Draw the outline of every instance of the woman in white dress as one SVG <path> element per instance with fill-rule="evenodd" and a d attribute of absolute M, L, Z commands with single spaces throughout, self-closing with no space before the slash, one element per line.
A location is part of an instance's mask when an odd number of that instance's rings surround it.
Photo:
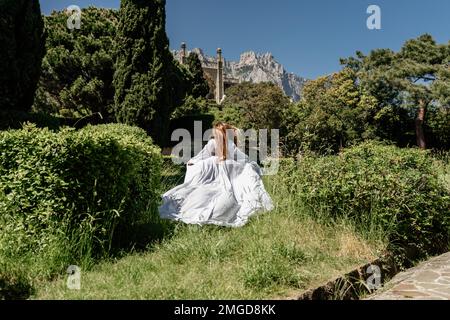
<path fill-rule="evenodd" d="M 162 197 L 163 203 L 159 210 L 161 218 L 180 221 L 190 224 L 213 224 L 222 226 L 237 227 L 245 225 L 251 216 L 260 211 L 269 211 L 273 209 L 272 201 L 265 189 L 261 177 L 261 171 L 257 163 L 249 161 L 248 156 L 237 148 L 237 128 L 224 123 L 220 123 L 215 126 L 213 131 L 214 138 L 210 140 L 200 153 L 187 163 L 187 170 L 184 183 L 165 193 Z"/>

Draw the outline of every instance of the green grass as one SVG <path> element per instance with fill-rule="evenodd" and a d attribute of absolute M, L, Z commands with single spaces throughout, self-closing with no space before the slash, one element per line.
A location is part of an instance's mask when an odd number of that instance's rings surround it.
<path fill-rule="evenodd" d="M 211 226 L 203 227 L 167 222 L 166 228 L 172 231 L 160 242 L 149 245 L 147 250 L 130 254 L 120 259 L 106 261 L 95 266 L 91 270 L 82 271 L 80 291 L 67 290 L 65 276 L 61 276 L 53 281 L 37 283 L 32 299 L 247 299 L 286 298 L 338 276 L 380 256 L 387 246 L 387 240 L 382 230 L 369 227 L 365 230 L 358 229 L 348 220 L 333 221 L 313 215 L 304 208 L 298 206 L 292 196 L 281 193 L 280 182 L 276 177 L 266 177 L 265 184 L 276 205 L 276 210 L 258 215 L 242 228 L 234 229 Z M 183 169 L 166 164 L 163 185 L 166 190 L 181 182 L 183 177 Z"/>

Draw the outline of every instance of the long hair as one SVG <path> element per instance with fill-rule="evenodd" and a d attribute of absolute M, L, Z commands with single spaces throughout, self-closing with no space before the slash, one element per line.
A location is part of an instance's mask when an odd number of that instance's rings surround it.
<path fill-rule="evenodd" d="M 216 143 L 216 156 L 218 157 L 219 161 L 223 161 L 227 159 L 228 149 L 228 134 L 233 134 L 233 141 L 237 146 L 238 140 L 237 133 L 238 135 L 238 129 L 233 126 L 223 122 L 218 122 L 214 127 L 214 136 Z"/>

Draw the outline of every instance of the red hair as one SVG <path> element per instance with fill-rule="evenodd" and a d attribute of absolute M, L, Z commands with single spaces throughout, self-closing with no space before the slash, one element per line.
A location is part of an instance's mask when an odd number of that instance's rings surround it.
<path fill-rule="evenodd" d="M 228 124 L 223 122 L 218 122 L 214 127 L 214 135 L 216 142 L 216 155 L 219 159 L 219 161 L 223 161 L 227 159 L 228 150 L 228 139 L 227 132 L 233 131 L 233 141 L 237 146 L 237 128 Z"/>

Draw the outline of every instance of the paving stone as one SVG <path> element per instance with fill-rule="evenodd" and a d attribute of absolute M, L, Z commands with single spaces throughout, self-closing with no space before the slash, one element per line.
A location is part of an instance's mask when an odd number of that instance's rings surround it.
<path fill-rule="evenodd" d="M 418 283 L 417 286 L 422 288 L 428 290 L 438 289 L 441 288 L 442 285 L 434 283 Z"/>
<path fill-rule="evenodd" d="M 392 293 L 399 296 L 403 296 L 405 298 L 424 297 L 429 297 L 430 295 L 424 292 L 417 291 L 399 290 L 394 290 L 396 289 L 392 290 Z"/>
<path fill-rule="evenodd" d="M 392 289 L 398 291 L 411 290 L 415 290 L 417 289 L 415 285 L 411 284 L 400 284 L 396 286 Z"/>
<path fill-rule="evenodd" d="M 381 289 L 366 299 L 377 300 L 450 300 L 450 252 L 421 263 L 415 267 L 400 273 L 397 275 Z"/>
<path fill-rule="evenodd" d="M 440 297 L 417 297 L 413 300 L 447 300 L 447 299 Z"/>
<path fill-rule="evenodd" d="M 430 271 L 427 270 L 414 275 L 414 278 L 421 282 L 433 282 L 439 278 L 440 276 L 440 274 L 438 272 Z"/>
<path fill-rule="evenodd" d="M 446 285 L 450 285 L 450 281 L 448 280 L 443 279 L 439 279 L 438 278 L 437 283 Z"/>

